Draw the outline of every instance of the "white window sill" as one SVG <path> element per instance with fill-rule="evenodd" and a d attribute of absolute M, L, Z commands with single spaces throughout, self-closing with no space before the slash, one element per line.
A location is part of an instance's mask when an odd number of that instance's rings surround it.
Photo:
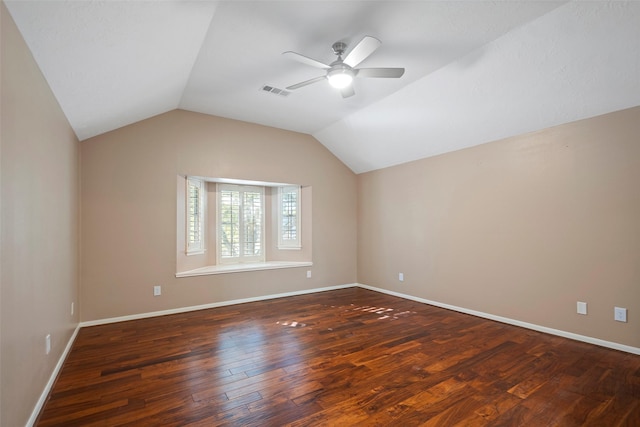
<path fill-rule="evenodd" d="M 209 266 L 187 271 L 175 273 L 177 278 L 186 277 L 206 275 L 220 274 L 240 272 L 278 269 L 302 267 L 306 267 L 314 265 L 311 261 L 306 262 L 274 261 L 268 261 L 266 262 L 262 262 L 239 264 L 228 264 Z"/>
<path fill-rule="evenodd" d="M 205 254 L 207 252 L 204 250 L 195 250 L 191 251 L 187 251 L 186 253 L 186 256 L 201 255 Z"/>

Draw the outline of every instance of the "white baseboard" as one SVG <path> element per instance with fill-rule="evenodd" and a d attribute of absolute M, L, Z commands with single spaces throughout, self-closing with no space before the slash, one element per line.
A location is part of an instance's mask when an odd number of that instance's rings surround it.
<path fill-rule="evenodd" d="M 43 407 L 59 373 L 70 351 L 81 326 L 78 324 L 67 343 L 64 350 L 59 359 L 33 410 L 26 424 L 26 427 L 30 427 L 34 426 L 38 416 Z"/>
<path fill-rule="evenodd" d="M 621 351 L 638 355 L 640 355 L 640 348 L 573 333 L 508 318 L 465 308 L 451 305 L 389 290 L 375 287 L 363 284 L 357 284 L 357 286 L 363 288 L 410 300 L 435 306 L 503 323 L 521 327 L 537 331 L 596 345 Z"/>
<path fill-rule="evenodd" d="M 253 297 L 242 299 L 224 301 L 194 306 L 189 306 L 166 310 L 109 318 L 82 322 L 80 323 L 80 327 L 86 327 L 146 318 L 175 314 L 206 309 L 239 304 L 273 299 L 321 292 L 359 286 L 355 284 L 349 284 L 341 285 L 297 291 Z"/>

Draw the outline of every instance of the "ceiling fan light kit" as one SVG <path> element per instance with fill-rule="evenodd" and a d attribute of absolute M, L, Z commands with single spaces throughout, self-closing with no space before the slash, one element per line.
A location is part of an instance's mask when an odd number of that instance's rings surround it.
<path fill-rule="evenodd" d="M 335 69 L 331 69 L 327 74 L 327 78 L 331 86 L 338 89 L 342 89 L 352 84 L 354 78 L 354 74 L 352 70 L 347 68 L 340 69 L 339 67 Z"/>
<path fill-rule="evenodd" d="M 404 68 L 372 68 L 360 69 L 354 68 L 372 54 L 381 44 L 380 40 L 370 36 L 365 36 L 349 53 L 343 61 L 342 56 L 347 46 L 344 42 L 337 42 L 332 45 L 333 52 L 337 56 L 337 60 L 328 65 L 295 52 L 289 51 L 283 53 L 283 55 L 288 56 L 297 61 L 314 67 L 327 70 L 326 75 L 313 78 L 287 87 L 287 90 L 294 90 L 326 79 L 332 87 L 340 89 L 343 99 L 355 95 L 352 85 L 355 77 L 374 78 L 400 78 L 404 73 Z"/>

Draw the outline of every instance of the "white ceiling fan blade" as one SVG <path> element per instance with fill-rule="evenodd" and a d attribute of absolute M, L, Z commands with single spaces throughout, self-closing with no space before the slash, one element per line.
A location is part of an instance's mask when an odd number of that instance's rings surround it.
<path fill-rule="evenodd" d="M 405 68 L 362 68 L 356 70 L 357 72 L 356 77 L 374 78 L 399 78 L 404 74 Z"/>
<path fill-rule="evenodd" d="M 351 67 L 355 67 L 370 55 L 381 45 L 381 41 L 373 37 L 369 36 L 365 36 L 350 52 L 343 61 L 343 63 L 348 65 Z"/>
<path fill-rule="evenodd" d="M 306 86 L 320 81 L 326 79 L 326 76 L 320 76 L 312 79 L 301 82 L 290 86 L 286 87 L 287 90 L 294 90 L 304 86 Z"/>
<path fill-rule="evenodd" d="M 331 68 L 326 64 L 320 62 L 316 60 L 300 54 L 292 51 L 288 51 L 281 54 L 287 57 L 307 65 L 318 68 L 325 69 Z"/>
<path fill-rule="evenodd" d="M 347 98 L 352 96 L 355 95 L 355 91 L 353 87 L 353 85 L 349 85 L 346 87 L 341 89 L 341 94 L 343 98 Z"/>

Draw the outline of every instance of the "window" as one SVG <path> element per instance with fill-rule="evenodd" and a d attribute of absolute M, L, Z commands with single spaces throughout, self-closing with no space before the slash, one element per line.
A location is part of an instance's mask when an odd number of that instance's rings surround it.
<path fill-rule="evenodd" d="M 203 180 L 189 177 L 187 181 L 186 227 L 186 251 L 188 255 L 203 253 L 205 249 L 204 242 L 204 211 L 206 202 L 205 197 L 204 184 Z"/>
<path fill-rule="evenodd" d="M 218 196 L 218 251 L 218 263 L 264 262 L 264 187 L 227 184 L 219 183 L 217 192 Z"/>
<path fill-rule="evenodd" d="M 301 249 L 300 228 L 300 186 L 287 186 L 285 187 L 278 187 L 278 249 Z"/>
<path fill-rule="evenodd" d="M 297 184 L 229 178 L 177 175 L 176 248 L 176 277 L 186 277 L 199 275 L 232 273 L 247 271 L 302 267 L 312 265 L 312 190 L 310 186 L 301 186 Z"/>

